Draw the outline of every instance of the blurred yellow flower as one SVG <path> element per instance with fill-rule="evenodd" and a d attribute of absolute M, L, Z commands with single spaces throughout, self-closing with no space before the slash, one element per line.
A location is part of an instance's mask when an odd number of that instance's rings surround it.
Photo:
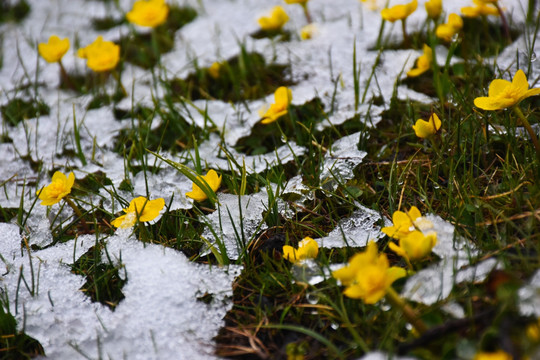
<path fill-rule="evenodd" d="M 307 40 L 312 38 L 317 31 L 317 28 L 315 24 L 311 23 L 303 27 L 302 28 L 300 32 L 300 38 L 303 40 Z"/>
<path fill-rule="evenodd" d="M 426 235 L 424 235 L 421 231 L 415 230 L 404 236 L 399 239 L 399 246 L 392 242 L 389 243 L 389 248 L 399 255 L 411 261 L 421 260 L 430 254 L 433 247 L 436 245 L 437 237 L 435 232 L 431 232 Z"/>
<path fill-rule="evenodd" d="M 262 30 L 269 31 L 278 31 L 282 29 L 282 28 L 289 19 L 289 17 L 285 11 L 282 6 L 275 6 L 272 10 L 269 16 L 265 16 L 258 18 L 258 22 Z"/>
<path fill-rule="evenodd" d="M 341 281 L 342 284 L 346 286 L 344 293 L 348 298 L 361 299 L 367 304 L 373 304 L 379 301 L 387 292 L 393 282 L 398 279 L 406 276 L 406 272 L 403 268 L 395 267 L 389 267 L 389 263 L 386 254 L 378 254 L 377 245 L 372 241 L 370 241 L 365 251 L 354 256 L 349 260 L 349 264 L 345 267 L 337 270 L 332 273 L 333 277 Z"/>
<path fill-rule="evenodd" d="M 282 86 L 277 89 L 274 94 L 275 103 L 270 105 L 271 106 L 266 106 L 259 110 L 259 114 L 262 119 L 261 124 L 267 124 L 271 123 L 275 121 L 280 117 L 288 113 L 288 107 L 292 100 L 292 92 L 289 88 Z"/>
<path fill-rule="evenodd" d="M 493 15 L 496 16 L 500 15 L 499 11 L 496 6 L 492 5 L 497 1 L 490 2 L 479 0 L 473 0 L 475 6 L 461 8 L 461 12 L 463 16 L 468 17 L 473 17 Z"/>
<path fill-rule="evenodd" d="M 212 191 L 216 192 L 218 188 L 219 188 L 221 184 L 222 176 L 217 174 L 217 172 L 212 169 L 210 169 L 205 176 L 200 175 L 196 178 L 199 180 L 206 183 Z M 194 182 L 192 185 L 192 191 L 185 194 L 188 197 L 198 202 L 201 202 L 207 199 L 208 197 L 204 191 L 197 185 Z"/>
<path fill-rule="evenodd" d="M 479 97 L 475 98 L 474 103 L 475 106 L 484 110 L 499 110 L 516 105 L 524 99 L 533 96 L 540 94 L 540 88 L 529 89 L 528 81 L 525 74 L 522 70 L 518 70 L 514 76 L 512 82 L 502 79 L 494 79 L 489 86 L 488 95 L 487 97 Z"/>
<path fill-rule="evenodd" d="M 395 239 L 399 239 L 407 235 L 416 229 L 415 225 L 415 221 L 420 218 L 421 218 L 421 214 L 417 207 L 412 206 L 408 212 L 406 213 L 398 210 L 394 212 L 392 217 L 393 225 L 388 227 L 384 227 L 380 230 L 387 235 Z"/>
<path fill-rule="evenodd" d="M 481 352 L 476 354 L 474 358 L 474 360 L 511 360 L 514 358 L 509 354 L 507 353 L 502 350 L 499 350 L 495 352 Z"/>
<path fill-rule="evenodd" d="M 396 5 L 390 8 L 386 8 L 381 11 L 381 15 L 383 19 L 387 21 L 394 22 L 398 20 L 404 20 L 414 12 L 417 8 L 418 3 L 417 0 L 413 0 L 412 2 L 405 4 Z"/>
<path fill-rule="evenodd" d="M 540 340 L 540 319 L 538 319 L 533 323 L 527 326 L 526 330 L 526 334 L 529 340 L 530 340 L 534 342 L 539 342 Z"/>
<path fill-rule="evenodd" d="M 433 113 L 427 121 L 420 119 L 417 120 L 415 126 L 414 124 L 412 128 L 414 129 L 416 135 L 420 138 L 428 138 L 434 135 L 440 129 L 441 125 L 441 121 L 437 115 L 437 114 Z"/>
<path fill-rule="evenodd" d="M 407 74 L 408 77 L 416 77 L 422 74 L 430 69 L 433 57 L 432 50 L 430 47 L 424 44 L 423 49 L 423 54 L 418 58 L 416 63 L 416 67 L 408 71 Z"/>
<path fill-rule="evenodd" d="M 284 3 L 291 4 L 299 4 L 303 5 L 308 4 L 306 3 L 310 0 L 283 0 L 286 2 Z"/>
<path fill-rule="evenodd" d="M 38 51 L 41 56 L 48 62 L 52 63 L 60 61 L 65 54 L 68 50 L 70 46 L 70 42 L 68 38 L 62 39 L 55 35 L 49 36 L 48 43 L 38 43 Z"/>
<path fill-rule="evenodd" d="M 56 171 L 53 175 L 51 180 L 51 184 L 46 186 L 37 192 L 39 199 L 42 200 L 41 205 L 46 206 L 52 205 L 57 203 L 66 196 L 71 193 L 71 190 L 75 180 L 74 172 L 70 172 L 68 176 L 67 176 L 59 171 Z"/>
<path fill-rule="evenodd" d="M 441 14 L 442 10 L 442 0 L 430 0 L 425 3 L 425 8 L 429 18 L 434 19 L 434 20 L 438 19 Z"/>
<path fill-rule="evenodd" d="M 127 13 L 126 17 L 129 22 L 144 27 L 155 27 L 163 24 L 166 20 L 169 12 L 169 8 L 165 1 L 166 0 L 139 0 L 134 3 L 132 10 Z"/>
<path fill-rule="evenodd" d="M 95 72 L 101 72 L 111 70 L 115 68 L 120 58 L 120 46 L 110 41 L 104 41 L 102 36 L 98 36 L 94 42 L 85 47 L 78 50 L 77 55 L 79 57 L 87 60 L 87 66 Z"/>
<path fill-rule="evenodd" d="M 307 237 L 298 243 L 298 249 L 296 249 L 291 246 L 287 245 L 283 246 L 283 257 L 291 262 L 298 262 L 310 258 L 316 258 L 319 250 L 317 242 L 313 238 Z"/>
<path fill-rule="evenodd" d="M 451 13 L 448 18 L 448 22 L 444 24 L 439 25 L 436 30 L 436 36 L 441 39 L 445 41 L 450 42 L 453 36 L 461 30 L 463 26 L 463 21 L 461 17 L 457 14 Z"/>
<path fill-rule="evenodd" d="M 131 201 L 128 208 L 123 210 L 125 214 L 115 219 L 110 223 L 117 228 L 128 228 L 133 226 L 138 222 L 146 222 L 155 219 L 163 208 L 165 204 L 164 198 L 160 198 L 153 200 L 149 200 L 146 198 L 141 196 L 136 198 Z"/>
<path fill-rule="evenodd" d="M 208 73 L 212 78 L 217 79 L 219 78 L 222 65 L 220 62 L 215 62 L 207 69 Z"/>

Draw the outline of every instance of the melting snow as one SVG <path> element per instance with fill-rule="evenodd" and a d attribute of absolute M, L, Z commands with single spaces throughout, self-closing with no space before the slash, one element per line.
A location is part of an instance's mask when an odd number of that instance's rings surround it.
<path fill-rule="evenodd" d="M 96 242 L 94 237 L 86 236 L 43 250 L 31 252 L 33 264 L 40 270 L 39 293 L 33 297 L 23 287 L 19 291 L 17 317 L 19 324 L 26 323 L 26 332 L 40 341 L 49 358 L 70 359 L 79 356 L 75 349 L 91 357 L 142 359 L 184 357 L 205 359 L 212 358 L 212 340 L 230 303 L 231 283 L 240 270 L 236 267 L 223 268 L 192 264 L 181 253 L 155 245 L 144 244 L 120 232 L 106 240 L 109 253 L 124 266 L 128 281 L 122 291 L 126 297 L 113 312 L 99 303 L 93 303 L 78 290 L 84 282 L 82 277 L 71 273 L 68 266 Z M 102 32 L 92 30 L 91 19 L 108 15 L 119 18 L 132 6 L 132 0 L 120 0 L 117 7 L 105 2 L 74 0 L 29 0 L 32 11 L 22 24 L 1 24 L 3 64 L 0 70 L 0 106 L 13 98 L 26 96 L 16 88 L 38 80 L 37 97 L 50 107 L 50 114 L 25 120 L 14 128 L 4 122 L 2 131 L 14 141 L 0 144 L 0 206 L 18 208 L 22 196 L 24 211 L 29 212 L 36 197 L 35 191 L 50 180 L 19 158 L 26 155 L 35 161 L 43 160 L 43 172 L 55 168 L 73 168 L 78 179 L 98 171 L 103 171 L 117 189 L 124 179 L 132 180 L 135 194 L 164 197 L 173 210 L 190 208 L 192 203 L 183 194 L 191 189 L 191 182 L 157 160 L 158 173 L 127 174 L 123 159 L 111 151 L 114 137 L 120 130 L 131 126 L 131 121 L 116 121 L 111 106 L 85 111 L 91 98 L 57 90 L 59 79 L 57 64 L 47 64 L 37 56 L 36 45 L 54 34 L 88 44 L 99 34 L 111 41 L 129 33 L 127 24 Z M 318 97 L 329 115 L 317 128 L 338 125 L 356 116 L 370 125 L 378 123 L 385 106 L 361 104 L 355 109 L 353 50 L 355 45 L 360 72 L 360 89 L 367 97 L 382 96 L 387 102 L 393 93 L 396 79 L 412 66 L 419 52 L 412 50 L 387 51 L 381 54 L 380 64 L 371 80 L 369 74 L 379 52 L 371 50 L 377 37 L 381 18 L 353 0 L 312 1 L 309 6 L 319 28 L 313 40 L 299 41 L 297 33 L 305 21 L 299 6 L 286 7 L 292 19 L 285 28 L 293 33 L 290 43 L 253 39 L 248 35 L 258 30 L 256 18 L 281 1 L 239 0 L 168 0 L 172 4 L 194 6 L 200 15 L 177 33 L 173 50 L 161 58 L 166 78 L 183 77 L 192 71 L 194 59 L 201 67 L 239 54 L 239 38 L 248 50 L 262 53 L 268 62 L 292 63 L 293 104 L 299 105 Z M 222 133 L 198 145 L 205 166 L 233 172 L 220 145 L 241 165 L 244 160 L 248 171 L 259 173 L 276 164 L 286 163 L 307 150 L 291 142 L 267 154 L 247 157 L 231 148 L 258 120 L 257 109 L 274 99 L 269 97 L 239 104 L 200 100 L 176 109 L 196 126 L 204 126 L 203 110 Z M 410 299 L 430 304 L 446 298 L 455 282 L 481 280 L 497 263 L 492 258 L 473 266 L 467 266 L 477 253 L 473 246 L 453 235 L 453 226 L 432 215 L 439 241 L 433 252 L 443 259 L 407 280 L 404 293 Z M 208 241 L 216 241 L 209 227 L 215 230 L 231 259 L 239 255 L 237 240 L 251 238 L 264 227 L 263 214 L 268 208 L 266 191 L 242 196 L 218 194 L 220 208 L 206 217 L 208 225 L 203 234 Z M 381 237 L 378 212 L 360 206 L 349 218 L 344 218 L 328 236 L 317 240 L 324 247 L 365 246 L 368 239 Z M 0 252 L 4 269 L 0 278 L 1 289 L 14 300 L 20 265 L 26 278 L 31 279 L 28 254 L 22 249 L 18 227 L 0 223 Z M 360 134 L 354 134 L 335 142 L 325 156 L 322 177 L 330 189 L 353 176 L 352 172 L 366 154 L 357 148 Z M 157 106 L 164 92 L 161 87 L 152 85 L 152 73 L 125 63 L 121 79 L 129 94 L 117 107 L 129 111 L 134 105 Z M 51 242 L 50 217 L 60 210 L 56 204 L 49 215 L 45 208 L 36 203 L 27 222 L 30 244 L 46 245 Z M 521 292 L 523 313 L 540 315 L 539 274 Z M 527 51 L 527 40 L 522 37 L 495 59 L 485 60 L 511 69 L 512 75 L 521 64 L 514 63 L 516 51 Z M 299 176 L 290 179 L 283 193 L 309 199 L 312 195 Z M 82 150 L 89 162 L 85 167 L 79 159 L 65 155 L 75 149 L 74 124 L 80 129 Z M 522 20 L 526 1 L 501 1 L 516 22 Z M 83 61 L 74 56 L 76 49 L 72 48 L 62 60 L 68 71 L 83 71 Z M 399 85 L 398 98 L 429 102 L 433 99 Z M 406 23 L 411 32 L 422 26 L 426 14 L 417 10 Z M 105 210 L 116 212 L 122 208 L 102 189 Z M 470 1 L 458 0 L 444 3 L 446 13 L 456 12 Z M 400 26 L 387 26 L 383 37 L 400 40 Z M 193 155 L 187 151 L 176 156 L 162 152 L 163 157 L 189 162 Z M 195 300 L 206 293 L 214 294 L 214 301 L 208 305 Z M 387 354 L 371 352 L 361 359 L 385 359 Z M 71 216 L 71 209 L 63 209 L 58 221 Z M 444 60 L 443 48 L 436 48 L 438 61 Z M 532 66 L 533 78 L 539 74 L 539 66 Z M 105 89 L 110 93 L 115 89 L 112 81 Z M 540 42 L 536 42 L 534 51 L 540 54 Z M 133 194 L 120 192 L 128 201 Z M 281 210 L 286 214 L 286 205 L 279 203 Z"/>

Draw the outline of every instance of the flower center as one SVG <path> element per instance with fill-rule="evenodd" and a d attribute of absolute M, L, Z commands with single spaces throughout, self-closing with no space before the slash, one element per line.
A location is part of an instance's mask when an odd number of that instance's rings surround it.
<path fill-rule="evenodd" d="M 51 184 L 48 188 L 48 192 L 50 196 L 50 197 L 57 198 L 65 191 L 65 188 L 63 182 L 59 181 L 55 181 L 51 183 Z"/>

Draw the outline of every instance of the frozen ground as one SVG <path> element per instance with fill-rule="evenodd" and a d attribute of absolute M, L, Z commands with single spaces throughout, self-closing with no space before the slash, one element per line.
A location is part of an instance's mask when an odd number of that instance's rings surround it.
<path fill-rule="evenodd" d="M 85 235 L 74 241 L 30 253 L 20 249 L 21 236 L 15 224 L 0 224 L 0 253 L 2 257 L 1 292 L 11 300 L 11 312 L 16 313 L 19 324 L 26 324 L 25 332 L 40 341 L 49 357 L 55 359 L 93 358 L 130 359 L 212 358 L 212 342 L 230 305 L 231 284 L 240 269 L 235 266 L 224 268 L 193 264 L 180 252 L 154 245 L 144 245 L 125 232 L 106 239 L 108 254 L 122 265 L 128 280 L 123 289 L 125 297 L 114 312 L 99 303 L 93 303 L 79 291 L 84 279 L 70 272 L 68 267 L 97 240 Z M 0 206 L 19 208 L 22 196 L 27 212 L 35 199 L 35 190 L 51 181 L 44 173 L 53 168 L 75 168 L 77 179 L 98 171 L 104 172 L 116 188 L 128 176 L 134 185 L 136 194 L 146 194 L 145 178 L 126 173 L 123 159 L 111 151 L 113 137 L 122 129 L 131 126 L 131 121 L 115 121 L 111 107 L 85 111 L 90 98 L 58 90 L 58 65 L 46 63 L 37 56 L 36 45 L 54 34 L 87 44 L 100 34 L 111 41 L 130 31 L 126 25 L 104 32 L 97 32 L 91 28 L 91 19 L 109 15 L 120 17 L 121 13 L 112 5 L 90 0 L 30 0 L 31 12 L 22 24 L 1 24 L 3 65 L 0 69 L 0 105 L 22 95 L 19 87 L 38 81 L 37 96 L 51 108 L 50 115 L 27 120 L 14 127 L 2 121 L 2 129 L 14 142 L 0 144 Z M 380 23 L 379 13 L 370 11 L 355 0 L 312 0 L 309 5 L 318 29 L 314 39 L 301 42 L 296 35 L 305 22 L 300 6 L 287 6 L 291 20 L 285 27 L 293 33 L 292 42 L 280 43 L 265 39 L 255 40 L 248 36 L 258 30 L 256 19 L 281 2 L 277 0 L 170 0 L 167 2 L 193 6 L 198 12 L 197 18 L 176 33 L 175 48 L 161 59 L 169 77 L 185 77 L 192 71 L 194 58 L 203 67 L 238 54 L 238 40 L 242 39 L 247 49 L 266 55 L 268 62 L 275 55 L 278 63 L 291 63 L 296 85 L 292 87 L 293 103 L 300 105 L 318 96 L 328 110 L 337 80 L 338 84 L 333 104 L 336 109 L 321 126 L 337 125 L 359 113 L 369 112 L 374 125 L 386 105 L 354 108 L 353 44 L 362 69 L 372 69 L 377 51 L 370 51 L 377 37 Z M 432 217 L 443 235 L 434 251 L 443 261 L 409 279 L 404 294 L 414 300 L 430 304 L 446 298 L 455 282 L 479 280 L 496 265 L 493 261 L 467 267 L 473 247 L 462 243 L 456 250 L 452 227 L 439 218 Z M 231 259 L 239 254 L 234 229 L 243 224 L 247 239 L 263 228 L 262 213 L 268 206 L 265 191 L 239 197 L 220 193 L 220 209 L 207 217 L 207 222 L 217 227 Z M 190 107 L 177 109 L 194 123 L 203 126 L 204 118 L 196 109 L 207 109 L 208 115 L 223 133 L 224 145 L 230 152 L 237 139 L 250 134 L 250 128 L 259 120 L 257 109 L 274 99 L 270 96 L 238 106 L 220 101 L 197 100 Z M 358 204 L 358 209 L 326 237 L 318 240 L 321 246 L 338 247 L 349 245 L 364 246 L 368 238 L 380 238 L 377 213 Z M 375 81 L 368 82 L 369 70 L 360 74 L 360 88 L 369 94 L 389 99 L 397 76 L 412 67 L 419 52 L 412 50 L 384 51 Z M 352 177 L 352 170 L 366 155 L 357 149 L 358 134 L 336 141 L 326 156 L 323 173 L 329 189 Z M 147 179 L 151 198 L 164 197 L 172 209 L 189 209 L 192 202 L 183 195 L 191 188 L 191 181 L 158 160 L 156 165 L 165 169 Z M 163 89 L 150 86 L 152 74 L 128 63 L 122 74 L 122 81 L 129 94 L 118 106 L 130 110 L 134 104 L 153 104 L 152 97 L 160 98 Z M 258 156 L 244 156 L 249 172 L 260 172 L 275 163 L 291 161 L 294 154 L 300 155 L 307 150 L 292 143 L 271 153 Z M 36 204 L 28 221 L 28 242 L 44 246 L 51 240 L 46 209 Z M 203 162 L 210 168 L 229 170 L 229 163 L 219 154 L 217 137 L 199 145 Z M 497 58 L 487 61 L 515 70 L 515 53 L 526 49 L 524 37 L 518 39 Z M 93 159 L 84 167 L 77 158 L 62 155 L 66 150 L 75 150 L 74 122 L 81 131 L 81 145 L 86 155 L 95 151 Z M 538 314 L 538 275 L 522 293 L 530 305 L 522 310 Z M 526 1 L 500 0 L 514 21 L 521 22 Z M 283 193 L 294 193 L 307 199 L 310 195 L 298 176 L 285 183 Z M 40 277 L 34 289 L 17 288 L 19 276 L 31 279 L 30 261 Z M 402 86 L 398 87 L 398 98 L 430 102 L 429 97 Z M 63 60 L 68 71 L 85 67 L 83 61 L 74 56 L 73 46 Z M 417 28 L 425 19 L 422 0 L 408 22 L 409 29 Z M 457 0 L 444 2 L 446 13 L 456 12 L 471 1 Z M 44 170 L 37 174 L 23 157 L 44 161 Z M 402 36 L 398 25 L 386 27 L 386 33 L 393 37 Z M 122 207 L 111 199 L 104 204 L 110 212 L 118 212 Z M 213 301 L 208 305 L 196 299 L 207 293 L 213 294 Z M 190 158 L 188 153 L 176 155 L 161 153 L 168 159 Z M 131 8 L 132 0 L 120 0 L 123 12 Z M 423 283 L 430 285 L 428 295 L 417 292 Z M 531 78 L 538 77 L 540 70 L 536 62 Z M 24 188 L 20 185 L 29 181 L 34 185 Z M 534 52 L 540 53 L 539 41 Z M 238 160 L 243 154 L 232 153 Z M 281 204 L 285 217 L 288 210 Z"/>

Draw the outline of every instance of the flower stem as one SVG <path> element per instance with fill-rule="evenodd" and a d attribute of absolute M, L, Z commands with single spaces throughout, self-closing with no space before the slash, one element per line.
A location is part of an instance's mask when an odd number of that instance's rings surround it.
<path fill-rule="evenodd" d="M 69 196 L 67 196 L 64 198 L 66 202 L 73 210 L 77 216 L 81 221 L 81 225 L 82 224 L 85 231 L 88 231 L 88 227 L 83 215 L 81 211 L 77 205 L 73 202 Z"/>
<path fill-rule="evenodd" d="M 401 20 L 403 36 L 403 43 L 405 47 L 407 47 L 411 44 L 410 43 L 406 28 L 406 18 L 405 18 Z"/>
<path fill-rule="evenodd" d="M 536 150 L 537 156 L 537 157 L 540 161 L 540 144 L 535 132 L 524 115 L 520 108 L 517 105 L 513 107 L 513 109 L 516 114 L 520 119 L 522 124 L 530 135 L 531 139 Z"/>
<path fill-rule="evenodd" d="M 62 79 L 65 83 L 68 88 L 75 91 L 77 89 L 71 80 L 60 59 L 58 62 L 60 68 L 61 76 Z"/>
<path fill-rule="evenodd" d="M 405 317 L 408 321 L 415 329 L 420 335 L 427 331 L 427 327 L 423 321 L 419 319 L 417 315 L 411 307 L 407 304 L 405 302 L 395 291 L 392 287 L 388 287 L 386 295 L 386 299 L 394 306 L 400 309 Z"/>
<path fill-rule="evenodd" d="M 121 79 L 119 73 L 118 73 L 115 68 L 112 72 L 113 76 L 117 81 L 118 87 L 121 91 L 125 98 L 127 95 L 127 93 L 121 81 Z"/>
<path fill-rule="evenodd" d="M 303 8 L 304 13 L 307 23 L 310 24 L 312 23 L 312 18 L 310 13 L 308 9 L 307 2 L 301 4 Z"/>
<path fill-rule="evenodd" d="M 498 11 L 501 18 L 501 19 L 505 33 L 506 36 L 508 41 L 511 42 L 511 36 L 509 28 L 508 23 L 504 14 L 504 13 L 499 4 L 497 0 L 495 3 L 494 3 Z"/>

